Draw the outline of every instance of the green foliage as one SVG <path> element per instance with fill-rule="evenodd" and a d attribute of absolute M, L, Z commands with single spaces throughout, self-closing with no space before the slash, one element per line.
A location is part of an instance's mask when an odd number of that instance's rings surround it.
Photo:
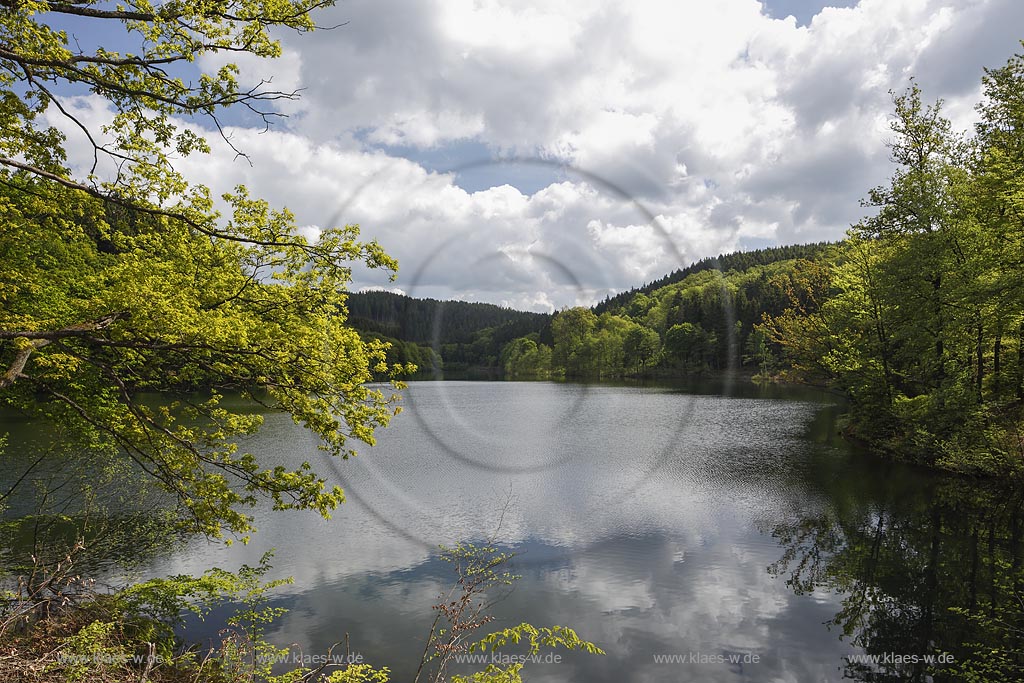
<path fill-rule="evenodd" d="M 325 678 L 325 683 L 389 683 L 390 679 L 390 670 L 386 667 L 375 669 L 367 664 L 350 664 L 344 668 L 333 672 Z"/>
<path fill-rule="evenodd" d="M 660 339 L 656 331 L 641 326 L 637 326 L 632 328 L 627 332 L 623 341 L 623 349 L 626 364 L 635 367 L 637 374 L 656 356 L 660 346 Z"/>
<path fill-rule="evenodd" d="M 4 52 L 0 70 L 0 186 L 0 405 L 64 428 L 77 447 L 127 458 L 176 498 L 184 528 L 214 536 L 227 532 L 244 536 L 254 528 L 246 509 L 265 497 L 277 509 L 304 508 L 327 516 L 345 497 L 303 462 L 270 465 L 236 449 L 236 438 L 258 429 L 262 418 L 223 407 L 226 392 L 240 392 L 285 411 L 319 437 L 326 452 L 343 458 L 355 453 L 351 439 L 372 444 L 374 429 L 388 424 L 396 397 L 366 384 L 375 377 L 396 375 L 407 367 L 387 364 L 387 344 L 362 340 L 343 318 L 352 262 L 393 271 L 398 265 L 374 242 L 360 242 L 357 226 L 327 227 L 314 241 L 303 237 L 288 209 L 274 209 L 241 186 L 222 194 L 225 215 L 215 209 L 211 189 L 191 184 L 174 168 L 173 159 L 210 149 L 195 127 L 180 127 L 178 117 L 190 117 L 219 131 L 218 113 L 234 104 L 270 120 L 269 103 L 295 94 L 241 87 L 233 64 L 190 80 L 169 75 L 175 67 L 195 70 L 198 57 L 243 53 L 272 58 L 281 52 L 272 30 L 313 30 L 310 10 L 330 3 L 317 0 L 238 0 L 220 7 L 190 0 L 156 5 L 137 1 L 117 10 L 91 0 L 81 3 L 17 2 L 0 13 L 0 38 Z M 41 116 L 44 111 L 61 112 L 90 137 L 99 164 L 86 178 L 76 178 L 65 165 L 64 136 Z M 87 16 L 139 50 L 123 54 L 100 48 L 90 53 L 52 26 L 66 14 Z M 113 121 L 101 131 L 88 129 L 62 100 L 61 92 L 86 87 L 114 109 Z M 141 398 L 148 391 L 169 396 L 156 407 Z M 118 164 L 116 177 L 103 178 L 103 162 Z"/>
<path fill-rule="evenodd" d="M 447 680 L 447 669 L 457 655 L 474 652 L 495 651 L 512 644 L 526 643 L 528 651 L 504 667 L 495 662 L 469 677 L 457 675 L 451 677 L 452 683 L 513 683 L 521 681 L 520 672 L 529 657 L 537 655 L 541 647 L 577 650 L 593 654 L 605 654 L 598 647 L 582 639 L 570 628 L 560 626 L 538 628 L 526 623 L 494 632 L 475 642 L 470 639 L 474 632 L 495 619 L 488 611 L 495 601 L 494 591 L 511 585 L 518 577 L 505 570 L 505 566 L 513 556 L 498 549 L 489 541 L 483 545 L 465 543 L 441 548 L 441 558 L 452 564 L 457 577 L 456 583 L 446 594 L 439 596 L 439 603 L 433 607 L 437 612 L 414 683 L 424 676 L 433 683 Z M 443 619 L 448 627 L 440 627 Z"/>
<path fill-rule="evenodd" d="M 511 664 L 504 668 L 496 664 L 491 664 L 486 667 L 484 671 L 475 673 L 470 676 L 466 676 L 456 675 L 452 677 L 452 683 L 522 683 L 522 678 L 519 673 L 522 669 L 524 665 L 518 662 Z"/>
<path fill-rule="evenodd" d="M 715 334 L 706 332 L 699 323 L 684 322 L 672 326 L 666 331 L 665 342 L 665 350 L 670 359 L 687 369 L 700 370 L 708 366 L 712 359 L 717 345 L 717 338 Z"/>
<path fill-rule="evenodd" d="M 458 301 L 440 301 L 428 298 L 421 299 L 384 291 L 366 291 L 351 294 L 347 302 L 351 322 L 356 327 L 399 339 L 424 344 L 471 344 L 476 334 L 486 328 L 514 328 L 512 337 L 524 336 L 531 332 L 539 332 L 551 318 L 545 314 L 518 311 L 486 303 Z"/>
<path fill-rule="evenodd" d="M 269 563 L 272 553 L 268 551 L 261 559 L 258 567 L 243 566 L 236 575 L 220 572 L 219 579 L 228 581 L 228 589 L 223 593 L 241 601 L 242 607 L 227 620 L 228 627 L 234 630 L 221 642 L 220 663 L 227 674 L 236 680 L 252 677 L 272 683 L 291 683 L 302 679 L 309 670 L 299 667 L 278 676 L 271 675 L 274 662 L 283 660 L 290 651 L 288 647 L 277 647 L 269 643 L 265 637 L 266 627 L 286 612 L 285 608 L 273 607 L 266 604 L 266 593 L 279 586 L 292 583 L 291 578 L 263 582 L 263 577 L 270 569 Z"/>
<path fill-rule="evenodd" d="M 505 377 L 511 379 L 527 378 L 532 379 L 542 379 L 547 378 L 551 375 L 552 365 L 552 347 L 537 342 L 538 334 L 531 337 L 524 337 L 516 339 L 506 345 L 502 351 L 501 358 Z"/>
<path fill-rule="evenodd" d="M 506 364 L 504 350 L 511 341 L 525 336 L 550 349 L 550 315 L 518 311 L 486 303 L 419 299 L 384 291 L 369 291 L 351 294 L 347 302 L 351 323 L 363 332 L 365 338 L 380 338 L 393 344 L 387 362 L 411 362 L 419 367 L 421 376 L 435 378 L 441 369 L 448 376 L 499 376 Z M 533 378 L 547 376 L 545 358 L 530 358 L 522 368 L 515 362 L 513 370 L 516 377 Z"/>
<path fill-rule="evenodd" d="M 469 652 L 496 652 L 510 645 L 526 645 L 526 653 L 516 657 L 526 659 L 537 656 L 542 648 L 576 650 L 591 654 L 602 655 L 606 653 L 592 643 L 581 639 L 572 629 L 560 626 L 538 628 L 528 623 L 523 624 L 491 633 L 470 646 Z M 452 683 L 521 683 L 522 679 L 520 673 L 524 666 L 524 662 L 514 662 L 504 667 L 497 664 L 489 664 L 484 671 L 468 676 L 454 675 L 451 679 Z"/>
<path fill-rule="evenodd" d="M 83 447 L 65 427 L 28 423 L 11 425 L 11 448 L 0 454 L 0 468 L 7 476 L 0 498 L 0 505 L 10 505 L 10 512 L 0 520 L 0 574 L 24 575 L 29 584 L 72 556 L 76 573 L 91 576 L 114 564 L 127 568 L 149 561 L 157 554 L 172 551 L 183 538 L 173 501 L 152 486 L 148 476 L 118 454 Z"/>
<path fill-rule="evenodd" d="M 750 266 L 744 271 L 731 270 L 725 273 L 711 268 L 711 260 L 658 288 L 646 288 L 630 298 L 617 297 L 590 310 L 578 307 L 559 311 L 551 320 L 552 341 L 551 376 L 599 379 L 648 374 L 683 375 L 724 369 L 748 364 L 773 372 L 780 364 L 780 349 L 776 341 L 754 327 L 765 313 L 780 315 L 786 308 L 788 282 L 798 268 L 796 260 L 772 260 L 801 253 L 823 258 L 827 251 L 825 244 L 802 247 L 771 249 L 720 257 L 724 263 Z M 502 359 L 519 359 L 531 348 L 527 339 L 539 344 L 539 338 L 527 336 L 506 344 Z M 528 375 L 519 363 L 505 364 L 506 376 Z"/>
<path fill-rule="evenodd" d="M 293 667 L 281 675 L 272 675 L 274 663 L 286 661 L 291 648 L 274 646 L 266 640 L 266 629 L 288 610 L 268 605 L 268 593 L 277 587 L 293 583 L 291 578 L 265 580 L 273 553 L 268 550 L 255 567 L 244 565 L 235 573 L 214 567 L 198 577 L 184 575 L 153 579 L 127 587 L 113 595 L 114 616 L 130 642 L 151 642 L 157 646 L 155 651 L 161 661 L 172 662 L 181 670 L 205 670 L 211 681 L 263 681 L 267 683 L 290 683 L 304 679 L 312 670 L 305 667 Z M 228 619 L 218 647 L 197 659 L 191 650 L 179 655 L 174 629 L 182 624 L 187 612 L 205 619 L 216 607 L 232 604 L 236 608 Z"/>
<path fill-rule="evenodd" d="M 471 646 L 469 651 L 495 651 L 505 647 L 510 644 L 526 643 L 528 655 L 537 655 L 542 647 L 554 648 L 561 647 L 570 650 L 577 650 L 592 654 L 605 654 L 603 650 L 592 643 L 580 639 L 577 633 L 570 628 L 561 626 L 537 628 L 527 623 L 523 623 L 517 626 L 492 633 Z"/>
<path fill-rule="evenodd" d="M 973 608 L 956 606 L 950 608 L 950 612 L 966 620 L 971 630 L 971 636 L 963 644 L 966 655 L 946 668 L 947 672 L 968 683 L 1010 683 L 1024 678 L 1024 647 L 1021 643 L 1021 624 L 1024 624 L 1024 597 L 1019 588 L 1019 568 L 1001 558 L 990 558 L 992 575 L 992 592 L 982 598 L 983 604 Z M 997 595 L 1009 598 L 1002 601 L 993 600 Z"/>
<path fill-rule="evenodd" d="M 1022 152 L 1024 68 L 1018 55 L 1003 69 L 988 71 L 984 81 L 986 101 L 978 107 L 982 120 L 973 139 L 957 137 L 941 114 L 941 103 L 925 106 L 916 85 L 894 98 L 892 157 L 898 165 L 889 185 L 871 190 L 867 204 L 878 211 L 855 227 L 828 263 L 801 263 L 786 292 L 791 306 L 779 315 L 767 315 L 761 331 L 781 347 L 798 378 L 829 382 L 850 396 L 851 429 L 862 439 L 907 459 L 972 474 L 1018 474 L 1024 467 L 1021 427 L 1024 410 L 1024 302 L 1020 278 L 1024 228 L 1017 211 L 1024 160 Z"/>
<path fill-rule="evenodd" d="M 554 317 L 551 324 L 553 341 L 553 362 L 562 368 L 567 375 L 578 376 L 585 374 L 589 350 L 586 343 L 597 326 L 598 318 L 591 310 L 580 307 L 574 307 L 562 311 Z"/>
<path fill-rule="evenodd" d="M 691 276 L 707 271 L 718 271 L 723 273 L 747 271 L 775 263 L 797 259 L 814 260 L 828 247 L 829 243 L 813 243 L 815 244 L 781 246 L 727 254 L 702 259 L 686 267 L 677 270 L 655 281 L 641 287 L 618 294 L 605 300 L 594 307 L 595 314 L 625 309 L 633 316 L 632 308 L 635 302 L 638 309 L 646 311 L 646 295 L 687 279 Z"/>
<path fill-rule="evenodd" d="M 443 366 L 447 374 L 475 370 L 512 379 L 541 379 L 550 377 L 611 378 L 647 373 L 686 374 L 717 370 L 744 363 L 773 371 L 780 365 L 778 344 L 753 328 L 765 312 L 778 316 L 786 307 L 784 276 L 793 270 L 796 257 L 822 258 L 830 245 L 814 244 L 742 252 L 704 260 L 638 290 L 609 299 L 591 309 L 571 308 L 552 315 L 518 312 L 486 304 L 412 298 L 387 292 L 365 292 L 351 295 L 348 304 L 353 324 L 364 331 L 364 338 L 379 338 L 393 344 L 388 363 L 412 362 L 422 368 Z M 692 357 L 683 359 L 661 344 L 671 326 L 685 323 L 698 326 L 705 333 Z M 633 329 L 630 355 L 626 358 L 626 337 Z M 639 332 L 642 327 L 658 335 L 656 344 L 653 335 Z M 756 353 L 749 351 L 757 341 Z"/>
<path fill-rule="evenodd" d="M 123 647 L 114 641 L 115 623 L 96 620 L 92 622 L 73 635 L 65 639 L 63 644 L 64 660 L 68 662 L 63 671 L 66 681 L 80 681 L 98 669 L 116 668 L 128 659 L 128 653 Z"/>
<path fill-rule="evenodd" d="M 23 680 L 128 681 L 146 680 L 205 681 L 212 683 L 236 683 L 260 681 L 267 683 L 293 683 L 315 672 L 297 666 L 276 677 L 271 673 L 274 661 L 285 661 L 289 649 L 270 646 L 265 637 L 267 626 L 285 610 L 267 605 L 268 592 L 292 579 L 265 581 L 271 555 L 267 552 L 256 567 L 244 566 L 236 573 L 214 568 L 199 576 L 175 576 L 148 580 L 111 593 L 96 593 L 93 584 L 58 568 L 40 582 L 44 590 L 23 600 L 5 601 L 0 610 L 0 645 L 8 655 L 0 663 L 0 678 L 20 669 L 39 673 L 42 677 L 28 677 Z M 205 619 L 217 608 L 235 606 L 217 646 L 200 652 L 177 638 L 187 613 Z M 20 628 L 25 604 L 37 615 L 29 629 Z"/>

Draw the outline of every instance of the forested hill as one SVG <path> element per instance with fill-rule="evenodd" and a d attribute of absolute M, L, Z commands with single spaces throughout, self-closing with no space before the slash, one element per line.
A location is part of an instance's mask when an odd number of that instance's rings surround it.
<path fill-rule="evenodd" d="M 437 341 L 441 344 L 472 342 L 475 333 L 485 328 L 509 327 L 515 329 L 517 336 L 539 331 L 549 324 L 550 315 L 546 314 L 520 311 L 487 303 L 456 301 L 440 301 L 430 298 L 420 299 L 385 291 L 368 291 L 349 294 L 348 300 L 349 320 L 356 328 L 407 341 L 429 344 Z M 439 338 L 435 340 L 435 327 Z"/>
<path fill-rule="evenodd" d="M 581 376 L 602 378 L 655 371 L 664 374 L 681 374 L 724 368 L 745 353 L 748 361 L 759 352 L 748 347 L 753 327 L 765 313 L 779 314 L 786 302 L 779 285 L 768 280 L 789 273 L 796 259 L 814 260 L 826 252 L 827 242 L 760 249 L 704 259 L 651 283 L 605 300 L 591 309 L 570 309 L 553 315 L 518 311 L 491 304 L 414 298 L 381 290 L 351 294 L 348 303 L 350 323 L 364 335 L 393 343 L 389 361 L 417 364 L 423 376 L 443 368 L 446 375 L 467 373 L 491 377 Z M 585 312 L 585 319 L 577 322 L 590 330 L 577 339 L 558 335 L 556 329 Z M 675 356 L 664 343 L 670 326 L 687 323 L 691 339 L 676 339 Z M 730 332 L 737 320 L 742 324 L 734 337 Z M 714 275 L 715 270 L 725 273 L 725 281 Z"/>
<path fill-rule="evenodd" d="M 349 322 L 358 329 L 405 341 L 428 344 L 470 343 L 481 329 L 502 327 L 517 330 L 516 337 L 535 332 L 546 338 L 550 335 L 551 314 L 520 311 L 488 303 L 456 301 L 441 301 L 430 298 L 417 298 L 385 291 L 352 292 L 348 297 Z M 753 267 L 797 259 L 813 259 L 821 254 L 830 243 L 820 242 L 810 244 L 781 246 L 731 253 L 703 259 L 646 284 L 606 299 L 592 308 L 595 314 L 627 307 L 638 294 L 648 294 L 700 272 L 714 270 L 743 272 Z M 440 339 L 434 340 L 436 323 Z"/>
<path fill-rule="evenodd" d="M 638 294 L 647 294 L 671 284 L 682 281 L 688 276 L 707 270 L 736 271 L 745 271 L 755 266 L 763 266 L 782 261 L 797 259 L 806 259 L 811 260 L 817 257 L 833 242 L 818 242 L 806 244 L 770 247 L 748 251 L 740 251 L 702 259 L 652 282 L 605 299 L 593 308 L 594 312 L 599 315 L 606 311 L 625 307 Z"/>
<path fill-rule="evenodd" d="M 393 363 L 412 363 L 419 367 L 419 377 L 435 376 L 443 367 L 446 376 L 466 375 L 493 378 L 501 375 L 500 354 L 505 345 L 516 338 L 531 336 L 550 345 L 550 314 L 525 312 L 486 303 L 421 299 L 383 291 L 352 293 L 348 299 L 349 321 L 366 338 L 376 338 L 393 344 L 387 360 Z"/>

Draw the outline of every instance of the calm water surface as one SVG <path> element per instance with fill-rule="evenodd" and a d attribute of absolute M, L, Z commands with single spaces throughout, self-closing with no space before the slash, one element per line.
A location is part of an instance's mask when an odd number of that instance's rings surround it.
<path fill-rule="evenodd" d="M 878 674 L 880 668 L 851 666 L 848 656 L 866 652 L 934 652 L 963 638 L 962 626 L 947 619 L 948 608 L 980 585 L 977 527 L 950 496 L 948 481 L 858 453 L 835 436 L 839 405 L 827 394 L 789 388 L 588 386 L 556 383 L 416 382 L 405 391 L 405 411 L 353 460 L 332 462 L 321 457 L 319 467 L 346 490 L 349 500 L 328 523 L 309 513 L 260 514 L 260 531 L 247 547 L 196 542 L 143 566 L 142 575 L 200 573 L 212 564 L 232 569 L 243 563 L 255 564 L 266 548 L 276 548 L 274 576 L 293 575 L 296 583 L 279 591 L 274 603 L 290 609 L 269 636 L 277 644 L 298 643 L 305 653 L 321 653 L 348 635 L 351 649 L 373 664 L 390 666 L 395 681 L 410 680 L 433 617 L 431 606 L 452 583 L 451 569 L 438 558 L 437 545 L 491 537 L 517 553 L 511 568 L 522 577 L 495 610 L 497 628 L 528 621 L 537 625 L 568 624 L 607 651 L 606 657 L 564 655 L 561 664 L 535 664 L 525 670 L 530 681 L 835 681 Z M 274 461 L 295 462 L 316 457 L 315 443 L 284 415 L 267 414 L 265 426 L 244 448 Z M 919 668 L 889 669 L 886 680 L 921 680 Z M 210 634 L 218 617 L 191 629 L 192 638 Z M 665 663 L 674 654 L 687 661 Z"/>

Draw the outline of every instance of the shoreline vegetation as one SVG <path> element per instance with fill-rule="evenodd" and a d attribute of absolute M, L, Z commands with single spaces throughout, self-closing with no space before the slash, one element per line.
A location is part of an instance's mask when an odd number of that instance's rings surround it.
<path fill-rule="evenodd" d="M 245 86 L 234 61 L 280 58 L 280 30 L 316 31 L 314 13 L 332 0 L 141 3 L 130 12 L 84 1 L 4 3 L 0 92 L 0 408 L 52 429 L 44 444 L 0 444 L 11 478 L 0 491 L 0 534 L 30 536 L 23 545 L 3 547 L 4 590 L 0 595 L 0 675 L 12 681 L 157 681 L 387 683 L 388 668 L 353 662 L 335 670 L 300 668 L 277 674 L 271 665 L 284 654 L 263 637 L 281 609 L 266 605 L 268 556 L 255 567 L 160 578 L 102 591 L 78 572 L 81 556 L 139 540 L 118 514 L 129 508 L 146 520 L 153 547 L 188 534 L 244 543 L 255 530 L 255 506 L 315 512 L 327 519 L 345 499 L 344 491 L 308 461 L 271 462 L 238 446 L 261 428 L 263 417 L 222 400 L 234 392 L 303 424 L 328 456 L 346 460 L 400 412 L 402 380 L 419 368 L 495 368 L 504 376 L 607 380 L 665 372 L 696 374 L 743 366 L 790 381 L 826 383 L 848 396 L 850 434 L 913 462 L 965 474 L 1019 478 L 1024 460 L 1024 57 L 986 72 L 975 135 L 956 136 L 937 105 L 925 106 L 916 87 L 894 97 L 892 184 L 868 192 L 870 214 L 842 243 L 779 247 L 710 258 L 590 308 L 569 308 L 551 316 L 457 302 L 403 302 L 381 294 L 349 295 L 355 265 L 397 275 L 397 262 L 355 225 L 325 226 L 313 238 L 287 208 L 276 208 L 241 186 L 211 189 L 184 176 L 182 159 L 211 153 L 206 131 L 234 149 L 225 114 L 240 111 L 269 126 L 299 93 L 275 90 L 270 78 Z M 436 606 L 435 627 L 425 637 L 420 682 L 520 683 L 522 663 L 493 664 L 467 678 L 447 671 L 456 654 L 519 646 L 518 652 L 561 648 L 599 655 L 601 650 L 566 627 L 523 624 L 480 635 L 493 618 L 482 606 L 516 578 L 504 570 L 509 557 L 491 545 L 444 548 L 458 581 Z M 173 629 L 187 612 L 203 614 L 225 604 L 242 605 L 213 655 L 181 645 Z M 997 674 L 1019 679 L 1020 630 L 984 652 Z M 1021 618 L 1015 606 L 992 602 L 983 625 L 1000 635 Z M 83 45 L 61 26 L 86 16 L 107 47 Z M 55 122 L 78 132 L 93 169 L 73 169 L 70 139 Z M 73 98 L 87 91 L 109 116 L 105 124 L 82 115 Z M 1019 566 L 998 566 L 1018 599 Z M 183 392 L 203 387 L 202 401 Z"/>

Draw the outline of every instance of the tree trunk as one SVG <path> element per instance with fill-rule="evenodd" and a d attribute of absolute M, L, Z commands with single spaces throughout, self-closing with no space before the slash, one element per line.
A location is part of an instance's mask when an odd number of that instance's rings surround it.
<path fill-rule="evenodd" d="M 1016 389 L 1016 396 L 1019 401 L 1024 400 L 1024 320 L 1019 325 L 1018 340 L 1018 353 L 1017 366 Z"/>
<path fill-rule="evenodd" d="M 945 353 L 944 338 L 945 331 L 940 292 L 942 283 L 942 275 L 934 275 L 931 282 L 935 299 L 934 305 L 935 323 L 936 330 L 934 346 L 937 366 L 935 388 L 941 389 L 945 385 L 946 373 L 944 358 Z M 936 393 L 940 408 L 944 406 L 944 392 L 940 391 Z"/>
<path fill-rule="evenodd" d="M 989 591 L 990 595 L 989 606 L 989 616 L 994 615 L 998 603 L 998 599 L 996 575 L 999 564 L 996 555 L 996 525 L 994 517 L 989 521 L 988 538 L 989 570 Z"/>
<path fill-rule="evenodd" d="M 984 360 L 983 329 L 983 325 L 979 322 L 977 327 L 976 358 L 977 369 L 976 376 L 976 394 L 977 400 L 980 404 L 983 399 Z"/>
<path fill-rule="evenodd" d="M 1011 508 L 1011 526 L 1009 550 L 1010 558 L 1011 596 L 1020 596 L 1021 563 L 1020 526 L 1020 517 L 1021 509 L 1019 500 L 1015 507 Z M 1019 651 L 1021 639 L 1021 629 L 1013 629 L 1011 633 L 1011 648 Z"/>
<path fill-rule="evenodd" d="M 925 589 L 924 594 L 926 603 L 923 607 L 922 623 L 919 633 L 919 652 L 923 654 L 930 654 L 934 647 L 933 643 L 935 631 L 935 618 L 936 604 L 939 598 L 938 591 L 939 562 L 941 556 L 942 522 L 942 512 L 938 503 L 933 502 L 930 517 L 931 540 L 927 564 L 924 571 L 923 581 Z M 916 672 L 920 675 L 921 669 Z"/>
<path fill-rule="evenodd" d="M 997 400 L 1001 389 L 1000 383 L 1001 367 L 1001 350 L 1002 322 L 997 325 L 995 341 L 993 348 L 994 357 L 993 366 L 993 392 Z"/>
<path fill-rule="evenodd" d="M 971 536 L 970 557 L 970 562 L 971 568 L 969 578 L 969 593 L 968 610 L 973 612 L 977 606 L 977 583 L 979 565 L 978 536 L 977 528 L 973 528 Z"/>

